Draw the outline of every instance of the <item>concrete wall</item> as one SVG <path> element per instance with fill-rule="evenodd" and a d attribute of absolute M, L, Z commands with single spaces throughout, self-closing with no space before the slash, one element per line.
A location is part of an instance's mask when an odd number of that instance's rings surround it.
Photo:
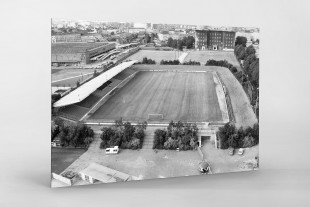
<path fill-rule="evenodd" d="M 72 185 L 72 181 L 69 179 L 55 173 L 52 173 L 52 177 L 57 180 L 62 182 L 71 186 Z"/>

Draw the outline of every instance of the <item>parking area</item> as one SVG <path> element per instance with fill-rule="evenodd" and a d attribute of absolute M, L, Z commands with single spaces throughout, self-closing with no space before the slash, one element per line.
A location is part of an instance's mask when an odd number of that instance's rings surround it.
<path fill-rule="evenodd" d="M 119 154 L 113 155 L 106 155 L 104 149 L 100 149 L 99 146 L 101 141 L 98 136 L 87 151 L 83 154 L 65 170 L 70 170 L 78 172 L 86 168 L 89 164 L 94 162 L 105 166 L 137 177 L 140 179 L 147 179 L 162 178 L 184 176 L 195 175 L 199 175 L 198 166 L 199 162 L 201 162 L 201 158 L 196 150 L 194 151 L 180 151 L 180 152 L 169 150 L 154 150 L 150 149 L 146 150 L 120 150 Z"/>
<path fill-rule="evenodd" d="M 201 147 L 202 153 L 203 153 L 206 160 L 210 163 L 212 171 L 212 173 L 219 173 L 236 172 L 252 170 L 252 169 L 246 167 L 245 162 L 249 161 L 254 160 L 255 156 L 257 156 L 259 151 L 259 147 L 258 145 L 250 148 L 245 148 L 244 150 L 244 154 L 239 156 L 237 148 L 234 152 L 234 155 L 229 155 L 229 150 L 221 150 L 217 149 L 214 147 L 214 143 L 209 142 L 211 141 L 207 141 L 202 143 L 202 149 Z"/>

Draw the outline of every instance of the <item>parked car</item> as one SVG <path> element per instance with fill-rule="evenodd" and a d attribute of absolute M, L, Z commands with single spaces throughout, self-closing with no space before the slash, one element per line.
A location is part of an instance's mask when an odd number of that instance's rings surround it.
<path fill-rule="evenodd" d="M 118 146 L 115 146 L 111 148 L 106 148 L 105 153 L 108 154 L 118 154 L 119 150 Z"/>
<path fill-rule="evenodd" d="M 244 151 L 244 148 L 240 148 L 238 152 L 239 155 L 243 155 Z"/>
<path fill-rule="evenodd" d="M 234 155 L 234 148 L 229 148 L 229 155 L 232 156 Z"/>
<path fill-rule="evenodd" d="M 210 170 L 210 165 L 205 161 L 203 161 L 199 163 L 199 170 L 201 174 L 208 174 Z"/>

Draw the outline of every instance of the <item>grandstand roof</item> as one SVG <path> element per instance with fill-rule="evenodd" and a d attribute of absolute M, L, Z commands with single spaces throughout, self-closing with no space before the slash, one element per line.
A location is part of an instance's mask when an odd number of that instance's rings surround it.
<path fill-rule="evenodd" d="M 98 88 L 103 84 L 125 69 L 131 66 L 138 61 L 134 60 L 132 61 L 125 62 L 120 64 L 101 74 L 95 78 L 87 82 L 60 99 L 55 104 L 54 102 L 54 107 L 60 107 L 80 102 L 86 98 Z"/>

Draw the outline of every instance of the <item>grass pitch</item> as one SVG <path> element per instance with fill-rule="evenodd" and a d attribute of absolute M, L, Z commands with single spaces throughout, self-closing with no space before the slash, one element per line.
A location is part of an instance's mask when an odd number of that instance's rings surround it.
<path fill-rule="evenodd" d="M 222 121 L 222 116 L 219 105 L 212 74 L 207 72 L 202 73 L 154 72 L 148 72 L 140 71 L 132 80 L 119 90 L 104 104 L 89 118 L 111 121 L 121 117 L 125 120 L 136 121 L 146 120 L 149 114 L 163 114 L 164 118 L 164 121 L 176 120 L 189 121 Z"/>
<path fill-rule="evenodd" d="M 218 61 L 219 60 L 226 60 L 230 63 L 237 67 L 241 67 L 240 66 L 235 56 L 233 51 L 192 51 L 194 52 L 190 52 L 185 59 L 185 61 L 189 61 L 189 60 L 201 62 L 203 65 L 207 62 L 207 60 L 213 59 Z"/>
<path fill-rule="evenodd" d="M 64 69 L 52 74 L 51 77 L 52 81 L 51 85 L 54 86 L 64 86 L 75 87 L 78 81 L 80 82 L 80 83 L 93 76 L 93 73 L 95 69 Z M 100 72 L 100 69 L 97 69 L 98 72 Z"/>
<path fill-rule="evenodd" d="M 147 50 L 139 50 L 138 52 L 128 57 L 127 60 L 135 60 L 142 61 L 143 58 L 146 57 L 149 59 L 155 60 L 157 65 L 158 64 L 159 64 L 161 60 L 176 60 L 182 53 L 183 52 L 169 51 L 165 51 Z"/>

